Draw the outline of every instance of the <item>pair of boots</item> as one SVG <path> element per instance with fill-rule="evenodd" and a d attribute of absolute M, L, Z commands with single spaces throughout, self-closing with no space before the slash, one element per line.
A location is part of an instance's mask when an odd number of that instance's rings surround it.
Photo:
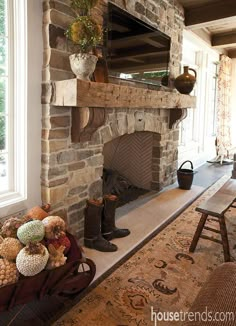
<path fill-rule="evenodd" d="M 115 244 L 108 242 L 114 238 L 121 238 L 129 235 L 130 231 L 127 229 L 120 229 L 115 226 L 115 211 L 118 198 L 114 195 L 107 195 L 103 197 L 103 201 L 95 200 L 87 200 L 87 206 L 85 209 L 84 239 L 84 244 L 86 247 L 94 249 L 105 252 L 112 252 L 117 250 L 118 248 Z"/>

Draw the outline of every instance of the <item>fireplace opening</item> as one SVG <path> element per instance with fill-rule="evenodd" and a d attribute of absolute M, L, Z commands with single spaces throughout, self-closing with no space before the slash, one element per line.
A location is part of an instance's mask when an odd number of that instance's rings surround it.
<path fill-rule="evenodd" d="M 142 195 L 143 195 L 149 192 L 150 190 L 138 187 L 132 184 L 127 178 L 123 176 L 118 172 L 114 170 L 104 168 L 103 171 L 103 193 L 104 195 L 109 194 L 113 194 L 115 195 L 119 198 L 117 206 L 119 207 L 124 205 L 129 202 L 135 200 Z"/>
<path fill-rule="evenodd" d="M 112 193 L 119 197 L 119 206 L 121 206 L 128 202 L 132 201 L 145 194 L 153 190 L 161 190 L 161 183 L 159 179 L 160 173 L 160 160 L 159 156 L 160 152 L 160 134 L 149 132 L 135 132 L 131 134 L 126 134 L 111 141 L 105 144 L 103 151 L 104 159 L 103 182 L 103 193 L 106 194 Z"/>

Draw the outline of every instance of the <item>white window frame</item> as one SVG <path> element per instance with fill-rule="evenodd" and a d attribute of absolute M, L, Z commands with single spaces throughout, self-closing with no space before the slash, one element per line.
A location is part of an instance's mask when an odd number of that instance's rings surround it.
<path fill-rule="evenodd" d="M 9 16 L 15 20 L 9 24 L 13 27 L 13 31 L 9 31 L 9 37 L 10 45 L 14 60 L 13 64 L 14 70 L 9 72 L 9 76 L 12 82 L 9 86 L 13 92 L 11 97 L 14 100 L 10 103 L 10 108 L 13 121 L 10 132 L 13 136 L 10 140 L 14 156 L 11 174 L 13 181 L 14 189 L 0 196 L 0 218 L 23 211 L 41 202 L 40 190 L 41 142 L 41 80 L 42 58 L 43 49 L 42 42 L 42 4 L 41 0 L 10 0 L 14 14 Z"/>

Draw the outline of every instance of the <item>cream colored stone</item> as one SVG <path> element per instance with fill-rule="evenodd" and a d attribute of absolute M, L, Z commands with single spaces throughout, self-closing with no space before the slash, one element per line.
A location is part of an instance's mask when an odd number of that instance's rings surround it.
<path fill-rule="evenodd" d="M 68 207 L 72 205 L 77 204 L 79 200 L 81 200 L 78 195 L 71 197 L 67 197 L 65 200 L 65 206 Z"/>
<path fill-rule="evenodd" d="M 117 123 L 119 134 L 122 135 L 126 134 L 128 130 L 127 125 L 128 125 L 127 122 L 127 116 L 125 115 L 121 115 L 117 122 Z"/>
<path fill-rule="evenodd" d="M 136 111 L 134 114 L 134 120 L 135 118 L 134 127 L 135 131 L 141 131 L 145 130 L 146 116 L 146 114 L 144 112 L 140 111 Z"/>
<path fill-rule="evenodd" d="M 65 199 L 67 195 L 68 191 L 68 187 L 67 185 L 63 185 L 63 186 L 54 187 L 52 188 L 42 187 L 42 201 L 54 205 L 59 202 L 63 202 Z"/>
<path fill-rule="evenodd" d="M 66 140 L 56 140 L 58 141 L 50 140 L 44 140 L 46 141 L 42 141 L 42 152 L 45 153 L 51 153 L 56 152 L 67 149 L 68 147 L 68 141 Z"/>
<path fill-rule="evenodd" d="M 134 132 L 135 130 L 135 121 L 134 112 L 128 112 L 127 116 L 127 120 L 128 128 L 127 126 L 128 132 L 128 134 L 130 134 Z"/>
<path fill-rule="evenodd" d="M 95 180 L 97 179 L 97 174 L 95 170 L 95 167 L 85 167 L 85 168 L 79 171 L 74 171 L 69 174 L 70 175 L 69 180 L 70 188 L 73 188 L 78 186 L 87 184 L 91 183 Z"/>

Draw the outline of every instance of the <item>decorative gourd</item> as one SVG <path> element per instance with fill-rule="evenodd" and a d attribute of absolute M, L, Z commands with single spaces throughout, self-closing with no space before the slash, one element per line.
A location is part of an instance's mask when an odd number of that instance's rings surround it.
<path fill-rule="evenodd" d="M 48 205 L 45 205 L 41 207 L 40 206 L 36 206 L 32 208 L 27 212 L 27 216 L 32 218 L 33 219 L 42 220 L 49 215 L 48 213 L 50 209 L 50 204 L 46 204 Z"/>
<path fill-rule="evenodd" d="M 64 221 L 61 217 L 57 216 L 49 216 L 42 220 L 42 222 L 45 227 L 45 237 L 48 239 L 58 239 L 61 237 L 65 236 L 66 225 Z"/>
<path fill-rule="evenodd" d="M 41 272 L 45 267 L 47 263 L 49 256 L 49 254 L 47 248 L 40 243 L 30 243 L 20 251 L 16 258 L 16 264 L 17 268 L 22 275 L 27 276 L 33 276 Z"/>
<path fill-rule="evenodd" d="M 58 239 L 48 239 L 47 242 L 48 247 L 51 243 L 55 248 L 56 249 L 57 249 L 61 246 L 64 246 L 65 247 L 64 252 L 65 255 L 69 250 L 71 246 L 71 243 L 68 237 L 67 236 L 63 236 Z"/>
<path fill-rule="evenodd" d="M 17 255 L 19 252 L 23 247 L 21 243 L 18 239 L 12 238 L 8 238 L 2 239 L 4 238 L 0 237 L 0 256 L 7 259 L 8 260 L 15 260 Z"/>
<path fill-rule="evenodd" d="M 10 262 L 6 259 L 0 259 L 0 287 L 10 284 L 15 283 L 18 281 L 19 274 L 16 267 L 16 264 L 12 262 Z"/>
<path fill-rule="evenodd" d="M 1 231 L 2 238 L 3 237 L 8 237 L 17 238 L 17 230 L 25 221 L 22 219 L 16 217 L 12 217 L 4 221 Z"/>
<path fill-rule="evenodd" d="M 30 242 L 38 242 L 42 240 L 44 238 L 45 232 L 44 223 L 43 225 L 42 221 L 36 220 L 23 224 L 22 227 L 21 225 L 17 231 L 17 236 L 22 243 L 26 245 L 27 244 Z"/>
<path fill-rule="evenodd" d="M 65 248 L 64 246 L 60 246 L 57 250 L 51 243 L 48 248 L 49 253 L 49 257 L 48 262 L 46 268 L 48 270 L 56 268 L 60 266 L 64 265 L 67 259 L 67 257 L 65 257 L 63 251 L 64 253 Z"/>

